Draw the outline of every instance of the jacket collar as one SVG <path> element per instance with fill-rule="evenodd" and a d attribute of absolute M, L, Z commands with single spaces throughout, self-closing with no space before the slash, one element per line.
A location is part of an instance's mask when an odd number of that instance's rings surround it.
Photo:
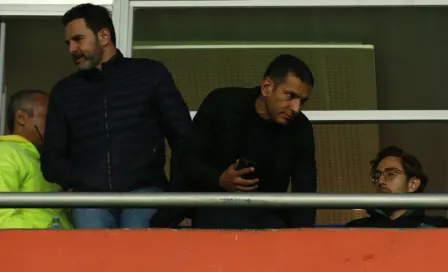
<path fill-rule="evenodd" d="M 244 96 L 240 96 L 239 103 L 235 105 L 233 118 L 235 121 L 233 124 L 233 128 L 232 132 L 228 136 L 228 141 L 232 143 L 238 143 L 231 148 L 233 148 L 231 153 L 238 156 L 243 143 L 242 139 L 244 139 L 247 129 L 249 129 L 248 123 L 251 117 L 255 116 L 256 112 L 255 111 L 255 102 L 257 98 L 261 95 L 261 86 L 257 86 L 250 89 L 243 90 L 240 92 L 245 92 Z M 283 146 L 291 146 L 291 133 L 287 133 L 292 130 L 286 129 L 282 129 L 280 134 L 276 141 L 272 143 L 278 150 L 283 150 Z M 277 164 L 283 164 L 284 160 L 280 158 L 276 160 L 276 165 L 272 166 L 276 169 L 283 166 Z M 278 156 L 284 156 L 286 153 L 278 152 Z"/>
<path fill-rule="evenodd" d="M 25 138 L 19 135 L 7 135 L 3 136 L 0 136 L 0 142 L 12 142 L 16 144 L 21 146 L 23 148 L 32 156 L 37 158 L 38 159 L 40 158 L 40 154 L 38 149 L 35 145 Z"/>
<path fill-rule="evenodd" d="M 107 68 L 115 65 L 121 62 L 124 58 L 124 57 L 120 50 L 118 48 L 116 51 L 116 54 L 110 59 L 106 62 L 102 63 L 102 65 L 103 69 L 107 69 Z"/>
<path fill-rule="evenodd" d="M 112 58 L 107 61 L 102 63 L 102 70 L 99 70 L 99 69 L 95 67 L 91 69 L 87 70 L 80 71 L 80 74 L 85 77 L 89 79 L 94 80 L 102 79 L 104 72 L 106 72 L 114 68 L 125 58 L 119 49 L 117 49 L 116 53 Z"/>
<path fill-rule="evenodd" d="M 406 210 L 406 212 L 398 217 L 397 218 L 397 219 L 403 217 L 415 217 L 424 215 L 425 211 L 424 209 L 408 209 L 410 210 Z M 389 215 L 381 209 L 367 209 L 366 212 L 372 217 L 386 217 L 390 219 Z"/>

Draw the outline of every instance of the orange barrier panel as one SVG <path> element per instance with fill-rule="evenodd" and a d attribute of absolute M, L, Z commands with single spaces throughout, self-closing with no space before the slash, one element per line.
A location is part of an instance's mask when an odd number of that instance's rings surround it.
<path fill-rule="evenodd" d="M 251 232 L 247 231 L 137 230 L 47 231 L 0 231 L 0 271 L 5 272 L 103 272 L 169 271 L 220 272 L 298 272 L 381 272 L 446 271 L 445 259 L 448 251 L 448 230 L 425 230 L 304 230 Z"/>

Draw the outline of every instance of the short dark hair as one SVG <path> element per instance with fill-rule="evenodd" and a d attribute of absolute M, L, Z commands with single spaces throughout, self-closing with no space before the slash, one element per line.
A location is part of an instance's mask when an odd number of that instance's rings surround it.
<path fill-rule="evenodd" d="M 20 110 L 25 111 L 32 118 L 34 113 L 30 104 L 34 103 L 35 95 L 38 94 L 48 96 L 48 94 L 41 90 L 25 89 L 27 90 L 21 90 L 13 94 L 10 98 L 7 109 L 7 126 L 11 134 L 14 130 L 15 113 Z"/>
<path fill-rule="evenodd" d="M 78 19 L 84 19 L 87 26 L 92 31 L 96 34 L 102 29 L 105 28 L 109 29 L 112 43 L 116 46 L 116 36 L 115 31 L 111 17 L 109 11 L 104 7 L 99 5 L 95 5 L 89 3 L 78 5 L 72 8 L 63 15 L 62 20 L 62 24 L 65 26 L 72 21 Z"/>
<path fill-rule="evenodd" d="M 292 55 L 284 54 L 277 57 L 270 63 L 264 74 L 264 78 L 268 77 L 272 79 L 276 85 L 284 81 L 288 74 L 292 73 L 293 75 L 298 77 L 301 81 L 314 87 L 314 78 L 312 73 L 310 69 L 307 64 L 300 59 Z"/>
<path fill-rule="evenodd" d="M 370 162 L 371 166 L 371 171 L 374 172 L 380 163 L 384 158 L 392 156 L 395 157 L 400 158 L 403 169 L 407 177 L 410 178 L 415 177 L 421 180 L 421 183 L 419 187 L 416 192 L 423 192 L 425 188 L 428 181 L 428 176 L 424 173 L 422 164 L 420 162 L 415 156 L 406 152 L 402 149 L 395 146 L 390 146 L 381 150 L 377 155 L 375 159 Z"/>

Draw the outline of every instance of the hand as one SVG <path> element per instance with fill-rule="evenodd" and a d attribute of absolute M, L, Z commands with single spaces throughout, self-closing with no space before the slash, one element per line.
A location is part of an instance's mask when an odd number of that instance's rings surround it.
<path fill-rule="evenodd" d="M 233 192 L 244 191 L 242 192 L 252 191 L 258 188 L 257 182 L 258 184 L 259 180 L 257 179 L 244 179 L 240 177 L 244 175 L 252 172 L 255 170 L 253 167 L 245 168 L 238 170 L 237 171 L 238 159 L 234 164 L 230 165 L 226 171 L 224 171 L 220 178 L 219 182 L 220 186 L 229 191 Z"/>

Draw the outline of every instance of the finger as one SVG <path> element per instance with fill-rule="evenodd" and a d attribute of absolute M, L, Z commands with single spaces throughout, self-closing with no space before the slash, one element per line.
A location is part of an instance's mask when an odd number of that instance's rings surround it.
<path fill-rule="evenodd" d="M 237 161 L 229 166 L 229 169 L 235 170 L 235 168 L 236 170 L 239 163 L 239 159 L 237 159 Z"/>
<path fill-rule="evenodd" d="M 241 170 L 236 170 L 235 175 L 239 176 L 243 176 L 244 175 L 255 171 L 254 167 L 246 167 L 248 168 L 239 169 Z"/>
<path fill-rule="evenodd" d="M 257 179 L 248 179 L 239 178 L 235 179 L 233 183 L 236 185 L 249 186 L 251 186 L 256 184 L 260 181 Z"/>
<path fill-rule="evenodd" d="M 236 184 L 235 189 L 239 191 L 244 192 L 252 191 L 258 188 L 258 185 L 249 186 L 245 186 L 237 185 Z"/>

